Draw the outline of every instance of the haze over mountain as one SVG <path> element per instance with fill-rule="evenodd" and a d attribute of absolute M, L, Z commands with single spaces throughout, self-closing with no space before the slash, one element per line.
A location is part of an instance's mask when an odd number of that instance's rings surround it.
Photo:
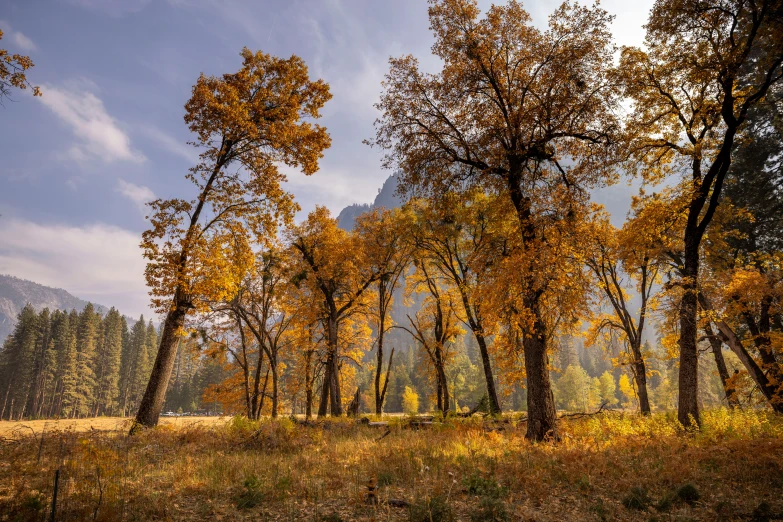
<path fill-rule="evenodd" d="M 74 309 L 81 311 L 89 302 L 79 298 L 60 288 L 54 288 L 46 286 L 9 275 L 0 274 L 0 344 L 5 340 L 6 336 L 12 332 L 19 313 L 28 302 L 38 311 L 44 308 L 66 310 Z M 96 310 L 103 314 L 109 310 L 106 306 L 93 303 Z"/>
<path fill-rule="evenodd" d="M 353 204 L 343 208 L 341 212 L 337 215 L 338 224 L 342 229 L 347 230 L 353 229 L 355 219 L 361 214 L 370 210 L 383 207 L 388 208 L 392 208 L 399 207 L 402 203 L 402 199 L 396 194 L 397 184 L 397 175 L 392 173 L 384 182 L 372 204 Z"/>

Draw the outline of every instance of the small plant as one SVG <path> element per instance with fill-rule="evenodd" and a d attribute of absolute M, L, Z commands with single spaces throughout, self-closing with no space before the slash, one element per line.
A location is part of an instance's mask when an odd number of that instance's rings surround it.
<path fill-rule="evenodd" d="M 463 480 L 463 484 L 466 488 L 468 493 L 473 495 L 494 498 L 500 498 L 506 495 L 508 489 L 502 486 L 492 477 L 486 478 L 476 473 L 474 473 Z"/>
<path fill-rule="evenodd" d="M 257 506 L 263 499 L 263 493 L 261 490 L 261 481 L 254 475 L 250 475 L 243 481 L 243 490 L 236 498 L 236 504 L 238 509 L 248 509 Z"/>
<path fill-rule="evenodd" d="M 651 504 L 651 500 L 648 495 L 647 491 L 643 488 L 639 487 L 633 487 L 629 493 L 623 500 L 623 504 L 626 508 L 644 511 Z"/>
<path fill-rule="evenodd" d="M 691 484 L 689 483 L 682 486 L 677 490 L 676 494 L 679 499 L 689 504 L 693 504 L 700 499 L 700 495 L 697 489 Z"/>
<path fill-rule="evenodd" d="M 450 522 L 456 519 L 447 496 L 441 495 L 421 498 L 410 504 L 409 518 L 410 522 Z"/>
<path fill-rule="evenodd" d="M 377 487 L 385 487 L 393 484 L 395 480 L 394 474 L 390 472 L 383 471 L 378 473 L 377 478 Z"/>
<path fill-rule="evenodd" d="M 321 522 L 343 522 L 342 518 L 339 514 L 335 513 L 330 513 L 332 514 L 326 514 L 321 516 L 320 519 Z"/>
<path fill-rule="evenodd" d="M 509 520 L 510 518 L 505 502 L 497 498 L 485 496 L 480 499 L 477 507 L 470 513 L 470 519 L 474 522 L 504 522 Z"/>

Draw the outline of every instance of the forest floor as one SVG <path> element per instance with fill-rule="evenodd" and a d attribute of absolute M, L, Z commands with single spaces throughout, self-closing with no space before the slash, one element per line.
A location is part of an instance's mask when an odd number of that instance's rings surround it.
<path fill-rule="evenodd" d="M 626 413 L 609 412 L 582 418 L 562 419 L 560 442 L 530 443 L 524 439 L 525 425 L 510 416 L 498 421 L 479 417 L 449 420 L 418 430 L 409 429 L 405 418 L 392 418 L 389 427 L 376 428 L 347 418 L 304 424 L 287 419 L 252 422 L 242 418 L 226 419 L 170 418 L 158 428 L 127 437 L 128 420 L 92 419 L 73 424 L 37 421 L 0 425 L 0 520 L 50 520 L 55 477 L 59 475 L 55 520 L 298 520 L 335 521 L 364 520 L 456 521 L 687 520 L 768 520 L 783 516 L 783 418 L 764 411 L 705 411 L 701 432 L 682 432 L 671 413 L 644 418 Z M 375 483 L 378 503 L 368 503 L 369 484 Z"/>

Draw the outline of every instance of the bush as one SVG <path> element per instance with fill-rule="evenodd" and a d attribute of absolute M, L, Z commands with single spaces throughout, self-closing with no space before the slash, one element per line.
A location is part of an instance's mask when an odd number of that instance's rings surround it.
<path fill-rule="evenodd" d="M 466 488 L 468 493 L 473 495 L 498 499 L 506 495 L 507 489 L 503 487 L 492 477 L 487 478 L 483 477 L 477 473 L 474 473 L 463 480 L 463 484 Z"/>
<path fill-rule="evenodd" d="M 257 506 L 263 499 L 263 493 L 261 490 L 261 481 L 254 475 L 250 475 L 244 480 L 243 485 L 244 490 L 235 498 L 237 508 L 242 509 L 248 509 Z"/>
<path fill-rule="evenodd" d="M 633 487 L 629 493 L 623 500 L 623 504 L 626 508 L 638 510 L 642 511 L 647 509 L 651 502 L 646 490 L 640 487 Z"/>
<path fill-rule="evenodd" d="M 700 499 L 700 495 L 697 489 L 691 484 L 685 484 L 678 489 L 676 494 L 678 498 L 684 501 L 689 504 L 692 504 Z"/>

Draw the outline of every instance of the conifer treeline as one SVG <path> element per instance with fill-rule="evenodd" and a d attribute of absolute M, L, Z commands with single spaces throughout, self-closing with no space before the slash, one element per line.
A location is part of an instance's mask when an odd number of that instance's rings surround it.
<path fill-rule="evenodd" d="M 103 316 L 90 303 L 80 312 L 43 309 L 37 313 L 31 305 L 26 305 L 19 315 L 15 330 L 5 341 L 0 352 L 0 419 L 59 417 L 71 418 L 104 415 L 126 415 L 136 409 L 147 382 L 158 346 L 158 333 L 151 321 L 146 323 L 143 316 L 129 329 L 127 320 L 113 307 Z"/>

